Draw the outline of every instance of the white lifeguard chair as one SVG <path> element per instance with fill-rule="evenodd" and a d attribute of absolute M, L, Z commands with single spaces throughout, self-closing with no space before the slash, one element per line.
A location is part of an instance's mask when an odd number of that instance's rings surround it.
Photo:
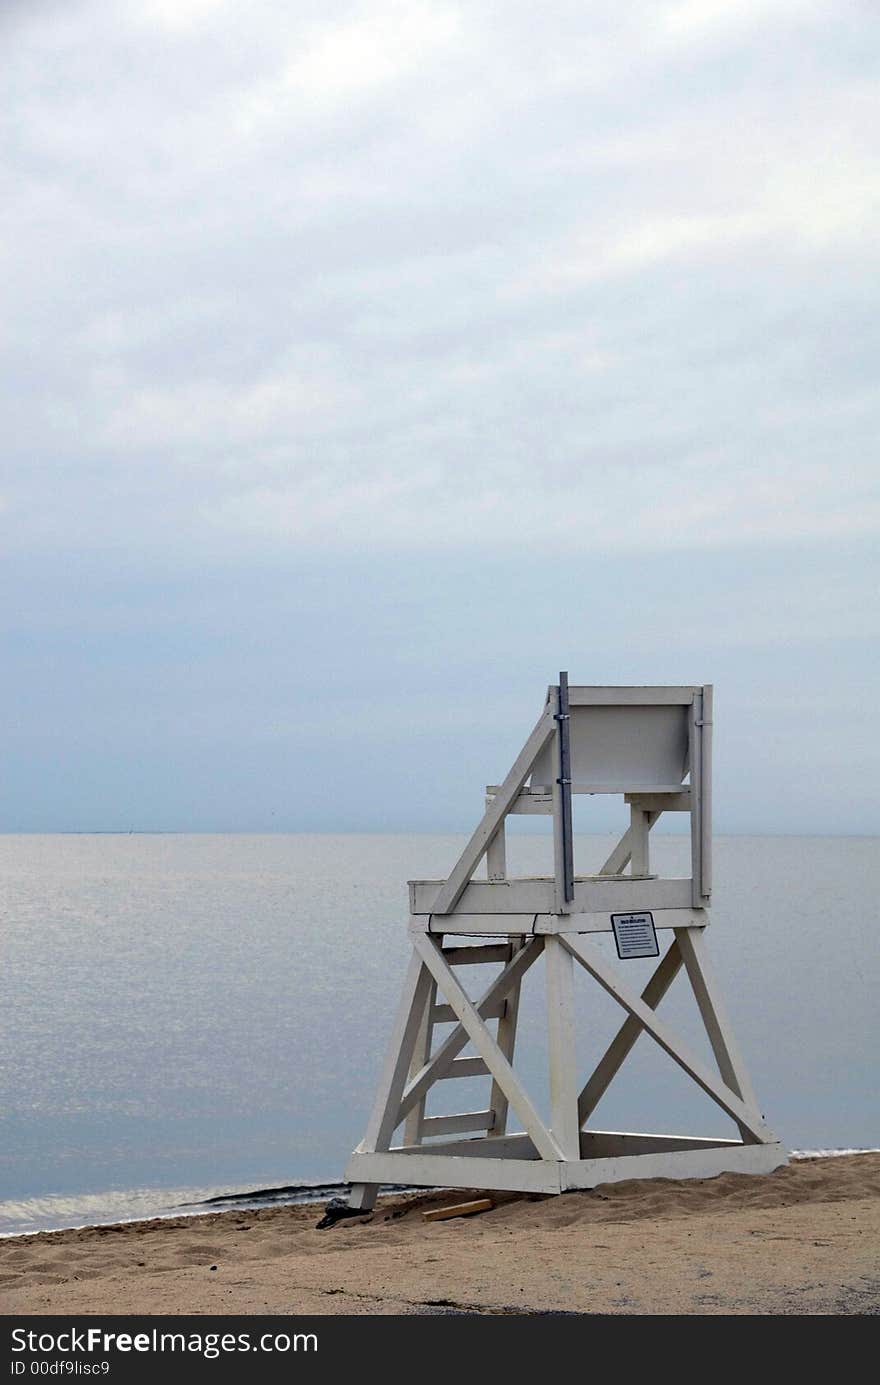
<path fill-rule="evenodd" d="M 550 1194 L 633 1177 L 707 1178 L 727 1170 L 762 1174 L 787 1163 L 786 1153 L 761 1114 L 710 968 L 704 938 L 711 893 L 711 686 L 570 687 L 565 673 L 549 691 L 542 714 L 502 785 L 487 788 L 486 813 L 447 879 L 409 882 L 413 952 L 382 1076 L 365 1137 L 347 1163 L 351 1209 L 369 1210 L 381 1183 L 509 1190 Z M 738 1126 L 739 1139 L 605 1131 L 588 1128 L 591 1115 L 643 1031 L 649 1035 Z M 545 1123 L 512 1065 L 521 980 L 540 956 L 546 962 L 550 1122 Z M 596 875 L 575 875 L 571 794 L 622 794 L 630 810 L 630 826 Z M 573 998 L 575 962 L 627 1012 L 624 1022 L 584 1083 L 577 1077 Z M 508 878 L 504 822 L 510 813 L 545 813 L 553 819 L 554 876 Z M 715 1073 L 656 1015 L 657 1007 L 683 965 L 718 1065 Z M 664 811 L 690 814 L 691 872 L 688 878 L 663 878 L 650 871 L 649 831 Z M 435 1082 L 479 1074 L 492 1081 L 486 1108 L 454 1115 L 426 1116 L 426 1095 Z M 619 959 L 654 956 L 661 960 L 639 994 L 589 937 L 613 932 Z M 455 968 L 483 963 L 501 968 L 476 999 L 467 995 Z M 508 1133 L 508 1111 L 514 1112 L 523 1129 Z M 673 935 L 661 958 L 657 933 Z M 392 1147 L 393 1134 L 403 1126 L 403 1142 Z M 473 875 L 485 856 L 486 878 Z M 464 945 L 461 937 L 493 939 Z M 448 1032 L 435 1044 L 437 1025 Z M 476 1055 L 459 1056 L 470 1043 Z"/>

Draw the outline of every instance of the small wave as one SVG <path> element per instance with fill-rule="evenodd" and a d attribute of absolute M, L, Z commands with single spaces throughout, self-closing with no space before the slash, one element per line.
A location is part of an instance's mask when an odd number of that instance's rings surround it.
<path fill-rule="evenodd" d="M 352 1185 L 341 1181 L 299 1183 L 258 1189 L 244 1187 L 171 1189 L 141 1188 L 82 1194 L 49 1194 L 39 1197 L 0 1201 L 0 1238 L 98 1226 L 117 1225 L 146 1220 L 203 1216 L 226 1210 L 255 1210 L 283 1205 L 322 1204 L 334 1197 L 346 1197 Z M 406 1191 L 404 1185 L 382 1185 L 385 1192 Z"/>
<path fill-rule="evenodd" d="M 880 1148 L 874 1147 L 853 1147 L 855 1148 L 806 1149 L 802 1150 L 794 1149 L 790 1151 L 790 1159 L 801 1160 L 816 1158 L 829 1158 L 871 1153 L 880 1153 Z"/>
<path fill-rule="evenodd" d="M 339 1195 L 349 1190 L 350 1185 L 340 1182 L 303 1183 L 258 1189 L 214 1194 L 194 1202 L 180 1204 L 181 1209 L 205 1209 L 218 1210 L 237 1207 L 268 1206 L 280 1203 L 284 1204 L 323 1201 Z"/>
<path fill-rule="evenodd" d="M 346 1185 L 335 1183 L 304 1183 L 276 1189 L 255 1189 L 245 1186 L 170 1188 L 137 1188 L 77 1194 L 47 1194 L 42 1196 L 0 1201 L 0 1237 L 91 1226 L 120 1224 L 149 1219 L 205 1214 L 227 1207 L 266 1206 L 285 1201 L 293 1202 L 324 1201 L 337 1194 Z"/>

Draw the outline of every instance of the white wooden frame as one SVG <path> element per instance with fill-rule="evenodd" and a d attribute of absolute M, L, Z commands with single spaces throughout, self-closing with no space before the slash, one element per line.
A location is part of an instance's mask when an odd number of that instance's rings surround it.
<path fill-rule="evenodd" d="M 574 877 L 574 899 L 561 896 L 560 784 L 527 786 L 533 766 L 557 731 L 557 688 L 550 687 L 543 712 L 502 784 L 488 787 L 484 816 L 446 880 L 409 882 L 412 956 L 367 1132 L 347 1165 L 352 1207 L 367 1210 L 382 1182 L 554 1192 L 632 1177 L 709 1177 L 720 1171 L 767 1172 L 786 1162 L 785 1153 L 760 1111 L 709 963 L 704 936 L 711 897 L 711 686 L 571 688 L 570 708 L 679 706 L 687 713 L 687 783 L 572 783 L 570 793 L 622 793 L 630 809 L 630 826 L 595 875 Z M 592 1114 L 642 1034 L 648 1034 L 736 1126 L 740 1139 L 588 1130 Z M 545 960 L 548 1028 L 550 1119 L 547 1123 L 512 1065 L 521 980 L 538 958 Z M 627 983 L 624 963 L 611 966 L 589 935 L 612 930 L 611 913 L 650 911 L 657 930 L 673 936 L 640 995 Z M 584 975 L 598 983 L 626 1012 L 619 1030 L 584 1081 L 576 1074 L 573 988 Z M 555 876 L 510 879 L 506 869 L 505 822 L 508 813 L 544 813 L 554 818 Z M 689 879 L 661 879 L 651 874 L 650 829 L 667 810 L 689 814 L 692 866 Z M 692 988 L 718 1072 L 702 1061 L 655 1012 L 670 986 L 682 972 Z M 431 1117 L 425 1103 L 435 1083 L 478 1075 L 492 1083 L 485 1108 Z M 473 1000 L 455 969 L 487 964 L 502 968 Z M 435 1044 L 435 1030 L 450 1023 L 454 1028 Z M 464 947 L 461 937 L 495 939 Z M 523 1128 L 507 1133 L 509 1113 Z M 390 1145 L 396 1129 L 403 1129 L 403 1143 Z M 486 879 L 474 876 L 485 857 Z M 560 766 L 555 748 L 550 763 Z"/>

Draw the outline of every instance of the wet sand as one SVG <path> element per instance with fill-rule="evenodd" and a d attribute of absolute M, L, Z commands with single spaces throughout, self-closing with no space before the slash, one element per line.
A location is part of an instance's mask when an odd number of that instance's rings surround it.
<path fill-rule="evenodd" d="M 473 1217 L 427 1223 L 423 1209 L 463 1201 L 462 1192 L 398 1195 L 381 1199 L 373 1215 L 315 1230 L 321 1207 L 296 1206 L 62 1231 L 0 1241 L 0 1308 L 4 1314 L 421 1314 L 451 1311 L 524 1314 L 550 1311 L 627 1314 L 872 1314 L 880 1311 L 880 1153 L 797 1161 L 765 1177 L 727 1174 L 706 1181 L 633 1181 L 547 1199 L 498 1193 L 493 1209 Z"/>

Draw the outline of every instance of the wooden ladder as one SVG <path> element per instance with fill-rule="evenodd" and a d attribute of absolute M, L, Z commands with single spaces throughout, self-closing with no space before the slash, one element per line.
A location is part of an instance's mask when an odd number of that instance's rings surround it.
<path fill-rule="evenodd" d="M 427 1091 L 407 1114 L 404 1125 L 404 1145 L 421 1145 L 426 1137 L 444 1135 L 481 1132 L 485 1136 L 505 1135 L 508 1115 L 508 1099 L 493 1078 L 487 1109 L 437 1116 L 425 1116 Z M 411 1080 L 432 1057 L 436 1025 L 457 1025 L 458 1018 L 450 1005 L 437 1002 L 436 981 L 431 982 L 410 1067 Z M 456 945 L 444 946 L 440 937 L 442 955 L 450 966 L 507 965 L 526 942 L 517 935 L 502 942 L 467 946 Z M 489 1005 L 483 1018 L 497 1020 L 497 1043 L 508 1062 L 513 1061 L 521 983 L 517 981 L 506 997 Z M 490 1075 L 482 1057 L 456 1057 L 437 1080 L 448 1080 Z"/>

